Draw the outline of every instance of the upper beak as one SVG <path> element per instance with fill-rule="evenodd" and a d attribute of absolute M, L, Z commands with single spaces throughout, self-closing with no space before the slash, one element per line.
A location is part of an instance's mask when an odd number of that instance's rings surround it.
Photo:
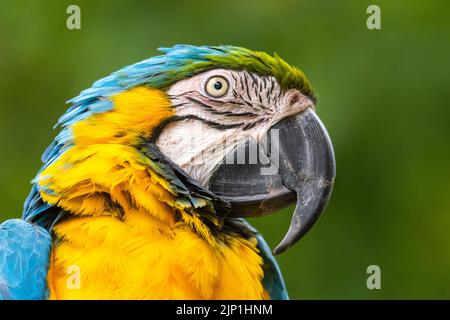
<path fill-rule="evenodd" d="M 312 109 L 308 108 L 301 113 L 282 120 L 276 124 L 270 129 L 266 138 L 257 146 L 255 141 L 249 141 L 244 145 L 239 146 L 233 153 L 232 157 L 236 160 L 243 154 L 249 154 L 250 160 L 252 150 L 264 150 L 258 153 L 258 161 L 245 161 L 243 165 L 228 161 L 219 166 L 210 180 L 209 190 L 232 204 L 231 215 L 238 217 L 260 216 L 272 213 L 297 201 L 289 229 L 281 243 L 274 249 L 273 254 L 282 253 L 303 237 L 318 219 L 325 208 L 331 193 L 335 175 L 335 162 L 332 144 L 325 127 Z"/>

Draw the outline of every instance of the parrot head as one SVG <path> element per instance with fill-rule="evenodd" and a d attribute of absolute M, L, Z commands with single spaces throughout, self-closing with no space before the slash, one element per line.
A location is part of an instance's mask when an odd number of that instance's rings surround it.
<path fill-rule="evenodd" d="M 227 215 L 234 217 L 252 217 L 270 214 L 291 204 L 296 203 L 290 227 L 285 237 L 275 249 L 274 254 L 281 253 L 298 241 L 311 227 L 323 211 L 330 196 L 335 174 L 335 165 L 332 144 L 325 128 L 315 112 L 316 98 L 304 73 L 288 64 L 278 56 L 233 46 L 201 46 L 177 45 L 171 48 L 160 48 L 163 54 L 124 68 L 99 81 L 70 101 L 72 107 L 58 120 L 63 129 L 43 156 L 44 168 L 56 161 L 71 147 L 88 139 L 101 140 L 108 134 L 114 142 L 132 146 L 143 153 L 151 149 L 169 165 L 191 179 L 197 187 L 215 196 L 228 205 Z M 160 100 L 153 101 L 161 110 L 138 108 L 148 98 L 142 88 L 158 90 Z M 113 114 L 125 92 L 129 93 L 127 110 L 118 111 L 120 116 Z M 104 115 L 109 127 L 102 127 L 102 121 L 88 122 L 94 115 Z M 45 209 L 33 213 L 26 204 L 25 216 L 33 216 Z M 138 122 L 133 119 L 148 119 Z M 31 195 L 27 203 L 33 202 Z"/>

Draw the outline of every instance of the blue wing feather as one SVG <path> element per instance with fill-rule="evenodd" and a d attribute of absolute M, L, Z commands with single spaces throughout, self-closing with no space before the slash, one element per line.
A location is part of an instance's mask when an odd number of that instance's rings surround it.
<path fill-rule="evenodd" d="M 280 269 L 276 260 L 271 251 L 269 246 L 260 233 L 244 219 L 241 221 L 251 230 L 255 233 L 258 242 L 257 246 L 263 259 L 263 270 L 264 272 L 263 285 L 272 300 L 289 300 L 289 298 L 283 277 Z"/>
<path fill-rule="evenodd" d="M 281 272 L 279 267 L 268 245 L 262 236 L 259 233 L 257 236 L 258 244 L 258 248 L 260 251 L 264 262 L 263 266 L 264 274 L 263 284 L 269 295 L 272 300 L 288 300 L 289 298 Z"/>
<path fill-rule="evenodd" d="M 43 228 L 25 221 L 17 219 L 12 219 L 0 224 L 0 300 L 11 299 L 31 300 L 44 299 L 48 298 L 47 278 L 47 274 L 49 266 L 49 258 L 52 241 L 50 234 Z"/>

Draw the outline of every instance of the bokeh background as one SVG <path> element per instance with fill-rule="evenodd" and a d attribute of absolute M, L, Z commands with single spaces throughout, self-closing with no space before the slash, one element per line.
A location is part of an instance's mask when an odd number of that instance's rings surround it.
<path fill-rule="evenodd" d="M 0 220 L 20 216 L 23 202 L 30 188 L 30 181 L 40 167 L 40 155 L 56 134 L 51 128 L 67 106 L 63 103 L 98 79 L 121 67 L 157 54 L 156 47 L 182 43 L 197 44 L 232 44 L 279 54 L 289 62 L 301 67 L 309 77 L 320 99 L 318 113 L 326 125 L 334 142 L 337 162 L 337 177 L 333 195 L 325 214 L 309 234 L 295 247 L 278 258 L 292 299 L 359 299 L 450 298 L 450 78 L 450 2 L 445 0 L 413 1 L 317 1 L 263 1 L 259 0 L 195 1 L 30 1 L 2 1 L 0 18 Z M 273 216 L 252 220 L 273 247 L 288 228 L 292 208 Z M 81 30 L 67 30 L 66 25 L 66 8 L 70 3 L 81 6 Z M 366 9 L 371 3 L 381 6 L 382 30 L 368 30 Z M 381 267 L 381 290 L 368 290 L 366 268 L 373 263 Z"/>

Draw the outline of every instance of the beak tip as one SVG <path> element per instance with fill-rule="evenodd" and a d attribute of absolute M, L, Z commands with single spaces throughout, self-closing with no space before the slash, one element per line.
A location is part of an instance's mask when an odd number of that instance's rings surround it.
<path fill-rule="evenodd" d="M 280 246 L 278 246 L 272 251 L 272 255 L 275 256 L 276 256 L 286 251 L 287 248 L 280 248 Z"/>
<path fill-rule="evenodd" d="M 293 239 L 287 239 L 285 238 L 278 244 L 272 252 L 273 255 L 276 256 L 281 254 L 285 252 L 297 242 L 297 240 L 293 241 L 291 240 Z"/>

